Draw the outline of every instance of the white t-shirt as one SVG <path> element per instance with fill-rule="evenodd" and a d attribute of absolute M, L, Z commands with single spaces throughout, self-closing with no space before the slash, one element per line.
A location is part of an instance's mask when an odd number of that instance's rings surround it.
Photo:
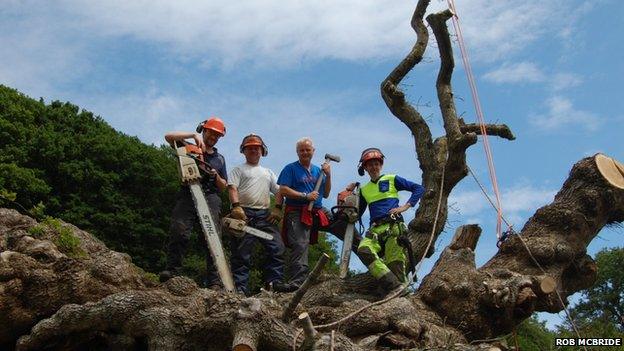
<path fill-rule="evenodd" d="M 251 165 L 246 163 L 233 168 L 228 175 L 228 185 L 232 185 L 236 187 L 238 191 L 240 206 L 257 209 L 268 209 L 270 206 L 270 193 L 276 194 L 279 188 L 276 182 L 277 178 L 273 171 L 259 165 Z"/>

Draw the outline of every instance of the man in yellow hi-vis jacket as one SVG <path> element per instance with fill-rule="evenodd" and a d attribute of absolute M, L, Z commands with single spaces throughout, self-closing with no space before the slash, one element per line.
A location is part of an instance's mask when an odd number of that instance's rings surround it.
<path fill-rule="evenodd" d="M 401 213 L 415 206 L 424 192 L 424 188 L 420 185 L 393 174 L 382 174 L 383 163 L 385 156 L 378 148 L 370 148 L 363 150 L 357 172 L 362 176 L 366 170 L 371 180 L 361 188 L 360 197 L 360 204 L 362 208 L 368 204 L 370 216 L 370 227 L 365 237 L 361 242 L 358 248 L 358 255 L 367 266 L 371 274 L 389 289 L 397 287 L 406 280 L 406 263 L 407 259 L 404 248 L 398 243 L 400 234 L 406 230 Z M 399 206 L 399 191 L 407 190 L 412 193 L 406 204 Z"/>

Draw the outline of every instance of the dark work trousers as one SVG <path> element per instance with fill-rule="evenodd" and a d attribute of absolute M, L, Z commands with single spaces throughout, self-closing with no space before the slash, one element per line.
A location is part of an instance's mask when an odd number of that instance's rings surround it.
<path fill-rule="evenodd" d="M 290 283 L 299 287 L 304 282 L 308 275 L 309 271 L 308 260 L 310 236 L 310 228 L 301 222 L 301 211 L 297 209 L 289 212 L 285 215 L 284 224 L 286 227 L 286 236 L 289 250 L 290 248 L 290 254 L 288 257 L 287 267 L 290 279 Z M 331 222 L 331 213 L 325 208 L 321 208 Z"/>
<path fill-rule="evenodd" d="M 287 264 L 290 279 L 290 283 L 299 286 L 304 282 L 307 277 L 309 272 L 308 259 L 308 250 L 310 238 L 310 229 L 300 221 L 301 213 L 298 209 L 287 213 L 284 219 L 286 228 L 288 246 L 290 253 Z M 318 231 L 323 231 L 328 232 L 343 240 L 347 224 L 346 220 L 338 216 L 335 220 L 329 210 L 323 207 L 321 209 L 326 215 L 330 221 L 329 225 L 325 227 L 320 227 Z M 357 248 L 361 239 L 357 231 L 354 231 L 354 235 L 352 247 L 352 252 L 357 253 Z"/>
<path fill-rule="evenodd" d="M 273 240 L 266 240 L 246 233 L 242 238 L 233 240 L 232 265 L 232 270 L 237 290 L 247 293 L 249 274 L 252 253 L 256 243 L 260 243 L 264 248 L 267 258 L 267 262 L 264 267 L 264 279 L 265 283 L 277 281 L 282 281 L 284 268 L 284 246 L 277 226 L 267 221 L 270 212 L 266 209 L 257 210 L 259 209 L 243 208 L 248 219 L 247 225 L 259 229 L 273 236 Z"/>
<path fill-rule="evenodd" d="M 287 213 L 284 218 L 284 224 L 286 227 L 286 235 L 288 248 L 290 249 L 290 254 L 288 257 L 287 268 L 290 279 L 290 283 L 299 286 L 304 282 L 308 274 L 308 249 L 310 238 L 310 232 L 309 228 L 301 222 L 301 210 L 294 210 Z"/>
<path fill-rule="evenodd" d="M 172 218 L 169 233 L 169 243 L 167 257 L 167 270 L 180 274 L 182 268 L 182 260 L 187 251 L 189 241 L 192 229 L 197 224 L 199 227 L 199 222 L 196 209 L 189 188 L 187 187 L 182 187 L 176 197 L 176 204 L 172 212 Z M 203 252 L 206 254 L 206 261 L 207 273 L 206 286 L 217 285 L 222 285 L 207 245 L 203 231 L 200 229 L 199 237 Z M 210 210 L 212 218 L 217 228 L 217 232 L 221 238 L 220 219 L 219 215 L 221 207 L 221 200 L 218 194 L 204 192 L 204 194 Z"/>

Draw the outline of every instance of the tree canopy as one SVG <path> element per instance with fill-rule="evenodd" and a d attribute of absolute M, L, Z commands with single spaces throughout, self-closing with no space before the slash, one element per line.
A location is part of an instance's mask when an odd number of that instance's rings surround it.
<path fill-rule="evenodd" d="M 25 208 L 31 208 L 40 203 L 45 205 L 45 214 L 61 218 L 95 234 L 108 245 L 117 250 L 131 254 L 139 265 L 152 270 L 157 268 L 163 259 L 162 244 L 166 237 L 170 209 L 178 183 L 175 166 L 170 153 L 165 148 L 146 145 L 137 139 L 116 131 L 101 118 L 72 104 L 55 101 L 49 104 L 31 99 L 12 89 L 0 85 L 0 187 L 8 193 L 15 193 L 15 201 Z"/>
<path fill-rule="evenodd" d="M 597 265 L 597 279 L 595 284 L 583 292 L 580 300 L 570 311 L 581 336 L 612 337 L 622 338 L 624 334 L 624 273 L 621 268 L 624 263 L 624 248 L 619 247 L 615 248 L 606 248 L 597 253 L 595 257 Z M 563 336 L 575 337 L 572 325 L 567 321 L 559 327 L 559 333 Z"/>

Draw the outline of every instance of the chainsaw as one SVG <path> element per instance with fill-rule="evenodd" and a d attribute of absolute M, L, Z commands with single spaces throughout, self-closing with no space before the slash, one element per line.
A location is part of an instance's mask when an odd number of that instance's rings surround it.
<path fill-rule="evenodd" d="M 343 214 L 345 215 L 348 222 L 344 236 L 341 254 L 339 274 L 340 278 L 344 278 L 347 276 L 353 241 L 354 236 L 355 224 L 358 220 L 359 216 L 359 183 L 355 183 L 355 188 L 351 191 L 347 191 L 341 192 L 338 196 L 338 206 L 334 207 L 341 209 Z"/>
<path fill-rule="evenodd" d="M 273 240 L 273 236 L 265 232 L 255 228 L 246 225 L 246 221 L 228 217 L 224 217 L 221 221 L 223 228 L 229 229 L 229 232 L 234 236 L 238 238 L 242 238 L 246 233 L 263 239 L 269 240 Z"/>

